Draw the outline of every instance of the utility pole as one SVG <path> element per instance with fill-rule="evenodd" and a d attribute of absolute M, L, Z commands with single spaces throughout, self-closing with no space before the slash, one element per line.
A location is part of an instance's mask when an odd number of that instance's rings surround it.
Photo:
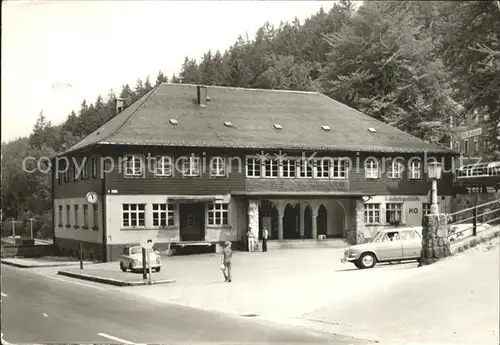
<path fill-rule="evenodd" d="M 16 245 L 16 241 L 15 226 L 16 221 L 13 217 L 11 220 L 12 224 L 12 233 L 13 241 L 13 245 Z"/>
<path fill-rule="evenodd" d="M 31 239 L 35 238 L 33 236 L 33 221 L 37 219 L 33 218 L 29 218 L 30 224 L 30 229 Z"/>

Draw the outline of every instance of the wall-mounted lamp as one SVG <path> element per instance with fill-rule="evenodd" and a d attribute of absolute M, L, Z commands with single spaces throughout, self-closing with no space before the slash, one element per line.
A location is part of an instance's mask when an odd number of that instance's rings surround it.
<path fill-rule="evenodd" d="M 372 196 L 363 196 L 362 199 L 364 203 L 365 201 L 365 203 L 372 199 Z"/>

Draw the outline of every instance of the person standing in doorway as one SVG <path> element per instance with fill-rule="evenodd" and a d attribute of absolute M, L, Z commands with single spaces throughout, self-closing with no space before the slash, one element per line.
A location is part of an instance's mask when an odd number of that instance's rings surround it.
<path fill-rule="evenodd" d="M 249 252 L 253 252 L 255 249 L 255 239 L 254 235 L 250 229 L 248 229 L 247 232 L 248 246 L 248 250 Z"/>
<path fill-rule="evenodd" d="M 267 252 L 267 243 L 268 235 L 269 235 L 268 231 L 266 227 L 264 227 L 262 234 L 262 250 L 263 252 Z"/>
<path fill-rule="evenodd" d="M 232 251 L 231 247 L 231 243 L 230 241 L 226 241 L 224 245 L 224 248 L 222 252 L 222 264 L 221 266 L 223 274 L 224 274 L 225 282 L 232 282 L 231 271 Z"/>

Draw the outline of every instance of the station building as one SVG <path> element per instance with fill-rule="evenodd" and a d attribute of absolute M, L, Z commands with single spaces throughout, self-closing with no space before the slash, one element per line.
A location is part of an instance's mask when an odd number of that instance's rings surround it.
<path fill-rule="evenodd" d="M 338 241 L 342 246 L 371 238 L 382 226 L 421 225 L 422 215 L 428 211 L 430 182 L 426 176 L 426 162 L 435 159 L 443 163 L 444 173 L 438 184 L 442 212 L 446 212 L 453 194 L 453 170 L 450 165 L 457 152 L 421 140 L 316 92 L 265 90 L 181 84 L 160 84 L 134 103 L 123 109 L 120 103 L 117 115 L 65 152 L 54 158 L 53 180 L 54 232 L 56 245 L 62 253 L 76 252 L 82 243 L 86 256 L 106 261 L 116 260 L 125 245 L 138 244 L 146 237 L 154 238 L 156 248 L 162 249 L 175 244 L 206 243 L 215 245 L 228 240 L 241 248 L 248 228 L 259 239 L 264 226 L 269 229 L 271 241 Z"/>

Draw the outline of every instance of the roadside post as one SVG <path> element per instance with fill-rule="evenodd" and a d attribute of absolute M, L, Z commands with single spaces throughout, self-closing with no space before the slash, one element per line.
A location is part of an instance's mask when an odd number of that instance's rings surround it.
<path fill-rule="evenodd" d="M 13 217 L 11 220 L 12 224 L 12 233 L 13 241 L 13 245 L 16 245 L 16 236 L 15 229 L 16 231 L 15 226 L 16 221 Z"/>
<path fill-rule="evenodd" d="M 79 252 L 80 266 L 81 271 L 83 268 L 83 246 L 81 242 L 80 241 L 79 248 Z"/>
<path fill-rule="evenodd" d="M 33 221 L 36 219 L 34 218 L 29 218 L 30 225 L 30 229 L 31 239 L 34 239 L 33 234 Z"/>
<path fill-rule="evenodd" d="M 147 259 L 148 263 L 149 279 L 148 281 L 149 285 L 152 285 L 152 278 L 151 265 L 150 260 L 152 249 L 149 249 L 148 252 Z"/>
<path fill-rule="evenodd" d="M 147 269 L 145 264 L 147 255 L 146 252 L 146 248 L 143 247 L 142 250 L 142 254 L 143 270 L 143 279 L 146 280 L 147 278 Z"/>
<path fill-rule="evenodd" d="M 141 243 L 143 259 L 142 261 L 143 263 L 143 280 L 148 279 L 148 285 L 152 285 L 152 277 L 150 258 L 150 254 L 154 245 L 153 239 L 149 238 L 148 239 L 142 242 Z M 145 277 L 147 276 L 146 269 L 146 260 L 147 262 L 147 267 L 149 275 L 149 278 Z"/>

